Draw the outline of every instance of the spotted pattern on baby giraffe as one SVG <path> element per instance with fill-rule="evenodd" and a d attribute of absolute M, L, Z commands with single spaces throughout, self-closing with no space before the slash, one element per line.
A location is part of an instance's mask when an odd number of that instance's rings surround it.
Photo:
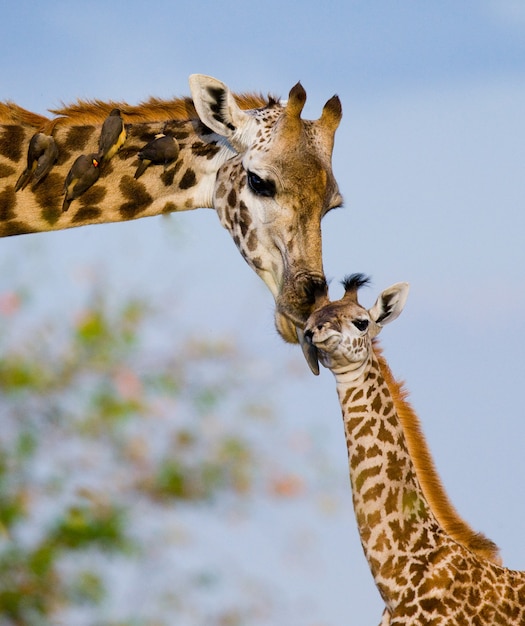
<path fill-rule="evenodd" d="M 408 289 L 401 283 L 384 292 L 368 312 L 357 302 L 356 285 L 348 288 L 344 298 L 334 303 L 321 296 L 317 309 L 307 323 L 305 334 L 313 346 L 318 359 L 334 373 L 343 419 L 348 453 L 353 503 L 362 545 L 376 585 L 386 605 L 382 626 L 452 626 L 525 625 L 525 572 L 509 570 L 497 563 L 497 554 L 491 554 L 491 542 L 476 535 L 471 546 L 454 538 L 445 529 L 429 503 L 429 487 L 423 490 L 419 478 L 424 468 L 415 465 L 409 450 L 414 448 L 410 438 L 420 437 L 419 424 L 405 398 L 406 394 L 394 378 L 374 339 L 384 325 L 399 315 Z M 387 303 L 394 293 L 402 304 L 390 311 Z M 482 548 L 477 554 L 476 540 Z M 491 560 L 483 556 L 486 550 Z"/>

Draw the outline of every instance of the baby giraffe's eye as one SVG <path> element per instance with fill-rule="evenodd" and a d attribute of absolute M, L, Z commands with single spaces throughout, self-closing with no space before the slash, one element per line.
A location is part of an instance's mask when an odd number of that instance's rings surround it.
<path fill-rule="evenodd" d="M 356 319 L 352 321 L 353 325 L 360 331 L 362 332 L 366 330 L 370 322 L 366 319 Z"/>

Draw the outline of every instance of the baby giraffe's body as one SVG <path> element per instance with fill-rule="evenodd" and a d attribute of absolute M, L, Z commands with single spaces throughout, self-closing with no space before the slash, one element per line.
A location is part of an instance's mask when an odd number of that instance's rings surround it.
<path fill-rule="evenodd" d="M 370 310 L 363 308 L 357 301 L 357 289 L 367 282 L 360 274 L 345 279 L 345 297 L 332 304 L 323 294 L 318 300 L 318 306 L 307 322 L 305 354 L 314 371 L 317 359 L 334 374 L 342 410 L 348 453 L 354 507 L 363 549 L 376 584 L 386 606 L 382 624 L 392 626 L 525 625 L 525 572 L 512 571 L 501 566 L 496 548 L 492 542 L 469 528 L 451 506 L 436 473 L 416 416 L 406 401 L 405 394 L 393 377 L 374 340 L 384 325 L 394 320 L 402 312 L 408 292 L 407 283 L 399 283 L 384 291 Z"/>

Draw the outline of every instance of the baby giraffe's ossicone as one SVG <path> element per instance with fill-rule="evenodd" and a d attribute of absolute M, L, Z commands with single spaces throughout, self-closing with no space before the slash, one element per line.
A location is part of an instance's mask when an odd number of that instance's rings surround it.
<path fill-rule="evenodd" d="M 368 284 L 370 279 L 362 274 L 353 274 L 346 277 L 342 283 L 345 289 L 345 295 L 339 300 L 331 303 L 326 292 L 319 293 L 316 299 L 314 311 L 308 319 L 304 333 L 305 340 L 302 345 L 304 355 L 313 373 L 319 374 L 319 361 L 335 374 L 357 372 L 362 364 L 366 361 L 372 340 L 380 331 L 382 326 L 397 318 L 403 309 L 408 295 L 409 285 L 405 282 L 395 284 L 381 293 L 373 307 L 369 311 L 359 304 L 357 296 L 359 288 Z"/>

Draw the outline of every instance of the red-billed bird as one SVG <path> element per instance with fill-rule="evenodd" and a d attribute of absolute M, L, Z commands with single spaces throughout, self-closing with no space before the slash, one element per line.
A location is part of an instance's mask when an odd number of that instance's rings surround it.
<path fill-rule="evenodd" d="M 62 209 L 63 212 L 67 211 L 72 201 L 78 198 L 90 188 L 98 179 L 100 175 L 100 171 L 98 155 L 94 153 L 86 155 L 80 155 L 73 164 L 65 180 L 64 189 L 65 196 Z"/>

